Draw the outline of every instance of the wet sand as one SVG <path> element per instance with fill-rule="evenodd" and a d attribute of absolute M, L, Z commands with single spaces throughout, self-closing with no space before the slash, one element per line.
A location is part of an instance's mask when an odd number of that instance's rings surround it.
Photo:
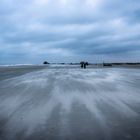
<path fill-rule="evenodd" d="M 44 66 L 34 66 L 10 67 L 0 68 L 0 140 L 139 140 L 140 138 L 140 69 L 132 68 L 134 69 L 126 68 L 108 68 L 104 69 L 100 68 L 93 68 L 81 69 L 77 66 L 61 66 L 52 66 L 48 67 Z"/>
<path fill-rule="evenodd" d="M 0 66 L 0 80 L 4 80 L 5 79 L 14 77 L 18 76 L 31 72 L 39 70 L 48 67 L 44 65 L 36 66 L 38 65 L 30 65 L 28 66 Z"/>

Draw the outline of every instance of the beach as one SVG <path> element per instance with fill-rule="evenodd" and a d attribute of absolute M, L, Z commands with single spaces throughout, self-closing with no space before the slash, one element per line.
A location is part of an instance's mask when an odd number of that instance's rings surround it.
<path fill-rule="evenodd" d="M 87 69 L 81 69 L 79 65 L 41 65 L 35 66 L 10 66 L 0 67 L 0 140 L 139 140 L 140 138 L 140 69 L 135 67 L 130 68 L 128 67 L 109 67 L 105 68 L 99 67 L 87 67 Z"/>

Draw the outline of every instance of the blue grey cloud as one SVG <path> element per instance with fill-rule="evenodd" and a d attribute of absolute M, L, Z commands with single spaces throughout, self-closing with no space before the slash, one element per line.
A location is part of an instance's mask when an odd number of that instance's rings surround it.
<path fill-rule="evenodd" d="M 61 61 L 65 62 L 74 61 L 80 61 L 81 59 L 85 59 L 92 62 L 97 61 L 140 61 L 140 55 L 139 57 L 140 49 L 140 4 L 139 0 L 129 0 L 125 1 L 119 0 L 51 0 L 19 0 L 1 0 L 0 3 L 0 64 L 19 63 L 41 63 L 45 59 L 46 59 L 52 62 L 57 62 Z"/>

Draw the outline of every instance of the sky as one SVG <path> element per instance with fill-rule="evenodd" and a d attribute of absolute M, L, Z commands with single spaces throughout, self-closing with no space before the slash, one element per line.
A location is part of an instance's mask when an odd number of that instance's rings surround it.
<path fill-rule="evenodd" d="M 46 61 L 51 62 L 79 62 L 84 60 L 95 63 L 100 62 L 140 62 L 140 0 L 0 0 L 0 64 L 39 64 L 46 60 Z"/>

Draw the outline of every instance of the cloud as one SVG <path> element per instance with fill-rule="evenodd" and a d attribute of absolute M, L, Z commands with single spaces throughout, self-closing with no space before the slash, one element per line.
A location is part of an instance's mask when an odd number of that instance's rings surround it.
<path fill-rule="evenodd" d="M 26 62 L 33 63 L 39 62 L 46 58 L 52 61 L 79 61 L 83 58 L 91 61 L 96 58 L 105 57 L 102 59 L 113 61 L 127 60 L 130 61 L 140 61 L 140 56 L 136 53 L 140 51 L 140 32 L 139 34 L 140 26 L 140 18 L 139 14 L 140 4 L 139 0 L 128 0 L 127 3 L 125 1 L 117 0 L 111 1 L 113 0 L 30 0 L 32 1 L 24 0 L 19 1 L 17 0 L 0 0 L 0 36 L 1 34 L 0 43 L 0 64 L 9 63 L 19 63 L 19 56 L 22 63 Z M 128 57 L 132 54 L 135 55 L 135 59 Z"/>

